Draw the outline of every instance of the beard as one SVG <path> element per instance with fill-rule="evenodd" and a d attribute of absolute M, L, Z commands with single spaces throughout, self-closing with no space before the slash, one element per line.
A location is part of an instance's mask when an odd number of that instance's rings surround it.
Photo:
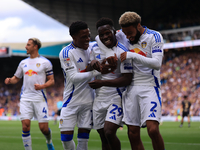
<path fill-rule="evenodd" d="M 131 44 L 135 44 L 138 43 L 139 39 L 141 35 L 139 31 L 137 29 L 137 32 L 134 40 L 132 41 L 129 40 Z"/>

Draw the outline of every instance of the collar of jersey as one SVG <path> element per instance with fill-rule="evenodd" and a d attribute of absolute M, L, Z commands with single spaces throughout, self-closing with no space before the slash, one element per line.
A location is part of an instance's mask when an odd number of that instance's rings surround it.
<path fill-rule="evenodd" d="M 147 27 L 145 26 L 141 26 L 146 29 L 145 30 L 143 33 L 144 34 L 146 34 L 147 30 Z"/>
<path fill-rule="evenodd" d="M 74 48 L 78 48 L 74 45 L 73 40 L 72 43 L 71 43 Z"/>

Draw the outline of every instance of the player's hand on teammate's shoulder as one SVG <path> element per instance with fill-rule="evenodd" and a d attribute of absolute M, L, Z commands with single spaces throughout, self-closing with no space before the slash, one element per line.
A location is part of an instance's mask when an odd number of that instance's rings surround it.
<path fill-rule="evenodd" d="M 127 52 L 123 52 L 122 54 L 121 52 L 120 58 L 122 63 L 125 59 L 126 61 Z"/>

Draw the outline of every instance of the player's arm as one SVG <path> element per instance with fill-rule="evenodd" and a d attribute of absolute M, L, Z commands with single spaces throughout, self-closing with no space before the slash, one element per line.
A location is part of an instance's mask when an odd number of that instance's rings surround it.
<path fill-rule="evenodd" d="M 46 83 L 42 85 L 38 84 L 34 84 L 35 88 L 35 90 L 39 90 L 44 89 L 48 87 L 53 86 L 55 84 L 54 75 L 52 74 L 53 75 L 48 75 L 47 78 L 47 82 L 44 82 Z"/>
<path fill-rule="evenodd" d="M 130 85 L 130 84 L 132 80 L 133 74 L 131 73 L 123 73 L 122 76 L 112 80 L 94 80 L 90 82 L 89 83 L 90 87 L 94 89 L 95 89 L 99 88 L 103 86 L 114 87 L 121 87 Z"/>
<path fill-rule="evenodd" d="M 4 84 L 17 84 L 15 83 L 19 82 L 20 78 L 19 78 L 15 76 L 11 77 L 13 78 L 6 78 L 4 82 L 6 83 Z"/>
<path fill-rule="evenodd" d="M 60 53 L 59 58 L 60 58 L 61 66 L 67 77 L 71 82 L 75 83 L 80 82 L 84 82 L 82 81 L 88 80 L 98 75 L 99 74 L 101 74 L 98 71 L 94 70 L 86 72 L 81 72 L 83 73 L 78 72 L 75 64 L 73 61 L 73 57 L 69 55 L 71 55 L 69 52 L 68 61 L 66 61 L 66 58 L 63 58 L 62 53 Z"/>

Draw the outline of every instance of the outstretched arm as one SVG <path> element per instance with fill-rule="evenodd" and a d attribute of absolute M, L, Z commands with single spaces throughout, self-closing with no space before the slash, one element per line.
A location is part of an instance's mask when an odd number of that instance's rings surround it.
<path fill-rule="evenodd" d="M 11 77 L 13 78 L 6 78 L 4 82 L 6 83 L 4 84 L 15 84 L 21 79 L 15 76 Z"/>

